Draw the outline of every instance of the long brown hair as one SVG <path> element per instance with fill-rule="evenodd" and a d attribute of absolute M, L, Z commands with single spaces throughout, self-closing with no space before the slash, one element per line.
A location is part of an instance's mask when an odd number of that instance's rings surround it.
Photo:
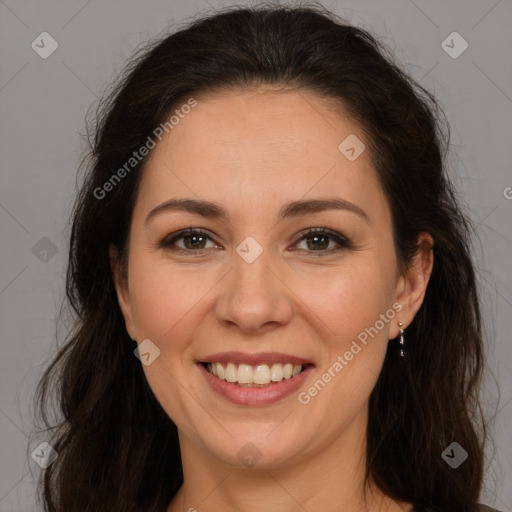
<path fill-rule="evenodd" d="M 135 55 L 101 104 L 91 124 L 91 150 L 82 167 L 86 171 L 73 210 L 66 295 L 76 315 L 75 326 L 39 384 L 36 399 L 58 457 L 42 475 L 39 489 L 47 512 L 97 512 L 164 511 L 182 483 L 183 478 L 177 430 L 156 399 L 133 352 L 135 346 L 127 334 L 113 284 L 108 252 L 111 243 L 124 255 L 145 157 L 105 194 L 97 193 L 182 101 L 201 93 L 271 84 L 312 91 L 339 102 L 364 130 L 376 170 L 392 212 L 394 242 L 400 270 L 406 270 L 417 249 L 418 234 L 426 230 L 434 239 L 434 267 L 421 308 L 406 331 L 408 360 L 402 365 L 394 342 L 390 343 L 381 374 L 370 398 L 367 437 L 367 474 L 388 496 L 413 503 L 418 511 L 469 511 L 478 497 L 483 477 L 483 447 L 485 432 L 478 396 L 483 363 L 480 309 L 470 248 L 473 227 L 461 209 L 445 165 L 450 131 L 435 97 L 400 69 L 390 52 L 365 30 L 353 26 L 316 4 L 296 6 L 265 5 L 254 8 L 230 8 L 192 22 L 186 27 L 151 44 Z M 471 455 L 458 469 L 452 469 L 440 455 L 454 440 Z M 52 400 L 57 400 L 58 423 L 47 420 Z"/>

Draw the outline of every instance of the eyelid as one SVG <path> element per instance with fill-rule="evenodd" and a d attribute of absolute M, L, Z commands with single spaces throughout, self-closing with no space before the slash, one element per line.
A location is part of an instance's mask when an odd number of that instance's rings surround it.
<path fill-rule="evenodd" d="M 209 233 L 205 230 L 201 228 L 195 228 L 191 227 L 171 234 L 164 237 L 157 245 L 160 248 L 169 249 L 174 242 L 186 236 L 190 236 L 194 234 L 206 237 L 217 245 L 219 245 Z M 190 250 L 179 248 L 171 249 L 177 252 L 185 252 L 190 253 L 195 252 L 199 253 L 209 249 Z"/>
<path fill-rule="evenodd" d="M 307 230 L 300 232 L 294 240 L 293 245 L 295 245 L 312 235 L 317 235 L 326 236 L 337 243 L 339 247 L 337 248 L 318 251 L 305 251 L 309 256 L 318 257 L 324 256 L 342 251 L 342 250 L 353 249 L 353 245 L 349 239 L 340 233 L 332 230 L 326 227 L 320 227 L 316 228 L 308 228 Z"/>
<path fill-rule="evenodd" d="M 322 256 L 353 248 L 351 241 L 342 234 L 325 227 L 318 227 L 314 228 L 309 228 L 298 233 L 291 244 L 295 245 L 311 235 L 321 235 L 326 236 L 337 243 L 339 247 L 334 249 L 315 251 L 302 251 L 314 256 Z M 176 241 L 186 236 L 195 235 L 203 236 L 218 246 L 219 245 L 213 237 L 205 230 L 201 228 L 196 228 L 190 227 L 174 233 L 163 238 L 157 245 L 160 248 L 181 253 L 196 253 L 201 254 L 211 249 L 207 248 L 194 250 L 178 248 L 170 248 Z"/>
<path fill-rule="evenodd" d="M 345 243 L 349 243 L 348 238 L 337 232 L 330 229 L 326 227 L 317 227 L 313 228 L 308 228 L 304 230 L 297 234 L 297 235 L 294 239 L 294 244 L 301 240 L 309 235 L 317 234 L 330 236 L 331 238 L 336 239 L 336 238 Z"/>

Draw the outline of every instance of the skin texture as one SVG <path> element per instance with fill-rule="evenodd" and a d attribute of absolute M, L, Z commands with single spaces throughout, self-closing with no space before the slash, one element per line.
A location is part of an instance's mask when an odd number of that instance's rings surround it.
<path fill-rule="evenodd" d="M 350 133 L 366 141 L 359 126 L 314 93 L 257 89 L 213 94 L 198 99 L 198 105 L 155 146 L 145 169 L 132 219 L 126 280 L 117 263 L 115 249 L 111 249 L 117 292 L 129 335 L 139 343 L 148 338 L 160 349 L 160 356 L 143 370 L 156 397 L 178 427 L 185 481 L 167 511 L 257 511 L 339 511 L 341 502 L 347 511 L 410 511 L 410 504 L 397 504 L 370 486 L 365 502 L 363 482 L 368 400 L 383 363 L 388 341 L 399 335 L 398 322 L 408 326 L 421 305 L 433 264 L 433 251 L 419 252 L 407 274 L 398 274 L 389 206 L 379 184 L 368 150 L 351 162 L 337 148 Z M 315 367 L 299 391 L 307 390 L 359 336 L 396 303 L 402 308 L 307 405 L 299 402 L 295 393 L 274 404 L 255 407 L 234 405 L 212 391 L 195 364 L 209 354 L 227 351 L 287 353 L 314 361 Z M 355 204 L 367 214 L 369 222 L 351 211 L 328 210 L 278 222 L 279 209 L 288 201 L 336 196 Z M 172 198 L 202 199 L 220 204 L 228 214 L 227 222 L 180 211 L 168 211 L 144 221 L 154 207 Z M 185 255 L 157 245 L 161 239 L 191 226 L 207 231 L 213 240 L 203 239 L 201 252 L 183 237 L 175 242 L 175 247 L 190 251 Z M 354 247 L 328 252 L 339 245 L 329 237 L 317 248 L 310 238 L 295 242 L 304 230 L 324 227 L 349 239 Z M 247 236 L 252 236 L 264 251 L 249 265 L 234 250 Z M 237 454 L 249 441 L 257 447 L 262 456 L 253 467 L 243 466 Z"/>

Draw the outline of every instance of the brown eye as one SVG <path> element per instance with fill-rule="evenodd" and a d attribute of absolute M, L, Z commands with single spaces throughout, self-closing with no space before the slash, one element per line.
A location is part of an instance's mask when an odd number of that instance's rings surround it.
<path fill-rule="evenodd" d="M 307 252 L 315 256 L 321 256 L 333 253 L 345 249 L 350 249 L 352 246 L 348 239 L 337 233 L 324 228 L 311 228 L 307 232 L 302 234 L 300 238 L 295 241 L 294 246 L 304 242 L 306 247 L 298 249 Z M 198 229 L 189 228 L 164 239 L 159 243 L 159 247 L 163 249 L 184 253 L 200 253 L 212 248 L 221 248 L 212 238 L 209 234 L 202 230 Z M 207 247 L 207 242 L 212 242 L 213 247 Z"/>
<path fill-rule="evenodd" d="M 211 247 L 206 247 L 207 242 L 210 241 L 214 243 L 214 247 L 219 247 L 205 231 L 189 228 L 174 235 L 170 238 L 168 237 L 163 240 L 159 245 L 162 249 L 173 250 L 180 252 L 198 252 L 209 249 Z M 177 242 L 183 240 L 182 246 L 176 244 Z"/>
<path fill-rule="evenodd" d="M 320 256 L 323 254 L 336 252 L 343 249 L 347 249 L 351 248 L 350 241 L 338 233 L 333 232 L 324 228 L 311 228 L 296 241 L 294 245 L 305 242 L 305 249 L 299 249 L 309 252 L 316 253 Z M 339 247 L 329 248 L 333 241 Z"/>

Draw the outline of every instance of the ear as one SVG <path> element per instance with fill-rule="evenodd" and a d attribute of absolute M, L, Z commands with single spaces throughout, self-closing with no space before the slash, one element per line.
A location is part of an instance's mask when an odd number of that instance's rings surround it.
<path fill-rule="evenodd" d="M 116 291 L 119 305 L 124 318 L 127 331 L 132 340 L 137 340 L 137 336 L 135 326 L 133 319 L 132 308 L 130 300 L 128 285 L 128 278 L 126 273 L 122 267 L 121 261 L 117 250 L 112 244 L 109 248 L 110 265 L 114 284 Z"/>
<path fill-rule="evenodd" d="M 395 296 L 395 301 L 402 305 L 402 309 L 396 314 L 396 321 L 390 329 L 389 333 L 390 339 L 396 338 L 399 334 L 399 329 L 398 322 L 403 322 L 403 330 L 412 322 L 423 301 L 428 283 L 432 272 L 434 256 L 433 251 L 434 241 L 431 235 L 423 231 L 418 237 L 418 249 L 409 268 L 404 275 L 400 276 L 397 282 Z"/>

